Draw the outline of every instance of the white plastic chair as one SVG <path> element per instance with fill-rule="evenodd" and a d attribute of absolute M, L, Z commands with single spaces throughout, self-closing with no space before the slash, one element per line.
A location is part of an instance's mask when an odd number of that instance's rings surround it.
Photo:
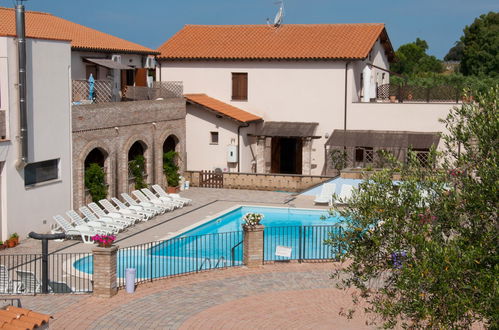
<path fill-rule="evenodd" d="M 127 205 L 118 199 L 114 197 L 110 198 L 115 204 L 118 208 L 120 210 L 131 210 L 138 213 L 139 214 L 143 214 L 150 218 L 160 213 L 159 210 L 150 209 L 143 206 L 137 205 Z"/>
<path fill-rule="evenodd" d="M 155 199 L 151 200 L 146 197 L 140 190 L 135 190 L 131 193 L 140 201 L 146 203 L 150 203 L 156 206 L 162 207 L 166 209 L 166 211 L 171 211 L 175 208 L 174 207 L 171 203 L 167 203 L 162 201 L 159 199 Z"/>
<path fill-rule="evenodd" d="M 143 215 L 141 215 L 131 211 L 132 210 L 125 210 L 121 211 L 119 210 L 107 200 L 103 199 L 99 201 L 99 204 L 110 214 L 114 213 L 119 214 L 128 218 L 131 218 L 136 220 L 137 221 L 145 221 L 148 219 Z"/>
<path fill-rule="evenodd" d="M 182 201 L 184 204 L 185 205 L 192 203 L 192 200 L 188 198 L 182 197 L 178 194 L 168 194 L 160 185 L 154 184 L 153 186 L 152 184 L 152 189 L 156 192 L 158 196 L 165 197 L 170 197 L 176 200 Z"/>
<path fill-rule="evenodd" d="M 315 197 L 314 202 L 316 204 L 331 204 L 333 196 L 335 192 L 336 188 L 336 184 L 334 183 L 324 183 L 322 187 L 320 194 Z"/>
<path fill-rule="evenodd" d="M 86 226 L 73 226 L 68 222 L 60 215 L 57 215 L 52 217 L 61 229 L 62 229 L 67 236 L 80 236 L 85 244 L 93 244 L 91 237 L 100 234 L 94 230 L 90 227 Z"/>
<path fill-rule="evenodd" d="M 331 207 L 333 204 L 346 204 L 346 200 L 347 200 L 351 197 L 354 187 L 351 185 L 343 184 L 341 187 L 340 193 L 339 194 L 335 200 L 331 200 L 330 205 Z"/>
<path fill-rule="evenodd" d="M 66 213 L 73 222 L 77 225 L 87 225 L 92 227 L 93 228 L 97 228 L 101 231 L 105 232 L 106 235 L 119 233 L 118 232 L 119 228 L 115 226 L 112 225 L 114 224 L 107 223 L 103 221 L 85 221 L 76 211 L 72 210 L 66 212 Z"/>
<path fill-rule="evenodd" d="M 173 206 L 176 208 L 180 208 L 183 207 L 184 203 L 180 201 L 175 200 L 170 197 L 168 197 L 156 196 L 152 191 L 147 188 L 142 188 L 141 191 L 148 199 L 153 200 L 153 199 L 157 199 Z"/>
<path fill-rule="evenodd" d="M 121 195 L 126 202 L 130 205 L 141 206 L 151 209 L 156 210 L 160 213 L 162 214 L 166 212 L 167 208 L 157 205 L 152 204 L 154 203 L 140 201 L 138 202 L 129 195 L 126 193 L 121 193 Z"/>
<path fill-rule="evenodd" d="M 99 217 L 94 214 L 88 207 L 84 206 L 83 206 L 79 208 L 79 210 L 84 216 L 87 221 L 101 221 L 105 223 L 116 227 L 121 231 L 125 229 L 128 225 L 128 222 L 124 222 L 119 220 L 115 220 L 109 217 Z"/>
<path fill-rule="evenodd" d="M 138 220 L 127 216 L 116 213 L 107 213 L 100 207 L 95 203 L 92 202 L 87 205 L 92 211 L 94 213 L 99 217 L 110 217 L 115 221 L 120 221 L 127 224 L 129 226 L 134 224 L 134 223 Z"/>

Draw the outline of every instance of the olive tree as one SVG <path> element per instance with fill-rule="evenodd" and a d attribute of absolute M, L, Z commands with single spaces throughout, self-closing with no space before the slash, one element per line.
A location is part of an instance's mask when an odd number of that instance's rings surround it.
<path fill-rule="evenodd" d="M 447 132 L 442 137 L 446 147 L 440 152 L 432 150 L 429 157 L 430 166 L 422 167 L 417 154 L 410 153 L 406 163 L 399 165 L 395 159 L 391 159 L 391 166 L 373 175 L 370 179 L 363 182 L 348 201 L 348 206 L 344 208 L 334 207 L 331 212 L 340 215 L 341 223 L 345 230 L 342 236 L 331 236 L 327 242 L 336 251 L 341 248 L 345 253 L 339 258 L 346 264 L 333 274 L 344 289 L 357 288 L 354 302 L 363 302 L 357 306 L 375 314 L 385 327 L 400 325 L 404 327 L 453 328 L 469 327 L 473 322 L 480 322 L 492 328 L 499 327 L 499 318 L 497 314 L 499 270 L 497 250 L 499 229 L 497 218 L 499 177 L 498 172 L 499 114 L 497 109 L 499 84 L 484 93 L 476 93 L 474 101 L 453 109 L 443 121 Z M 393 182 L 392 178 L 396 167 L 401 168 L 401 180 Z"/>

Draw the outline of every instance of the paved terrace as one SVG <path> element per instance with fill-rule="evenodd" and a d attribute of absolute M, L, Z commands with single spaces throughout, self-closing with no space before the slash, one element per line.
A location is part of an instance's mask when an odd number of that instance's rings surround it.
<path fill-rule="evenodd" d="M 333 263 L 318 263 L 304 264 L 292 263 L 286 264 L 266 265 L 258 269 L 236 268 L 218 270 L 166 279 L 140 285 L 134 294 L 128 294 L 122 290 L 114 297 L 110 299 L 96 298 L 89 295 L 40 295 L 33 297 L 22 297 L 23 307 L 53 315 L 54 319 L 50 325 L 51 329 L 256 329 L 374 329 L 365 324 L 366 316 L 360 309 L 351 320 L 338 314 L 351 307 L 351 292 L 341 291 L 335 288 L 335 282 L 328 277 L 337 265 Z"/>
<path fill-rule="evenodd" d="M 121 247 L 125 247 L 153 241 L 161 240 L 186 227 L 207 219 L 232 207 L 239 205 L 253 205 L 308 208 L 328 208 L 323 206 L 314 206 L 313 196 L 301 196 L 297 197 L 293 194 L 280 192 L 222 189 L 201 188 L 191 188 L 180 195 L 193 199 L 193 204 L 156 217 L 146 222 L 139 223 L 123 232 L 118 234 L 116 244 Z M 50 241 L 49 246 L 49 252 L 90 252 L 94 245 L 84 244 L 79 241 L 67 240 L 63 242 Z M 32 239 L 21 238 L 21 244 L 13 248 L 0 251 L 0 255 L 11 254 L 32 254 L 41 252 L 41 242 Z"/>

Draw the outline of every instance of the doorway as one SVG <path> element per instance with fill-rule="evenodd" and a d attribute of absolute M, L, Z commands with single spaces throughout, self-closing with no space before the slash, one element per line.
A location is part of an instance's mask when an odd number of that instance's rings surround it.
<path fill-rule="evenodd" d="M 302 174 L 302 138 L 273 137 L 271 144 L 271 173 L 290 174 Z"/>

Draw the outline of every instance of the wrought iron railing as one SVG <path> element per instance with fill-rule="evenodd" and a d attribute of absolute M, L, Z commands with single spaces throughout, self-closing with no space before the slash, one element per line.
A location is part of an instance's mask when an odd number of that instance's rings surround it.
<path fill-rule="evenodd" d="M 196 236 L 183 236 L 167 240 L 147 243 L 120 249 L 118 253 L 117 275 L 119 288 L 125 286 L 126 268 L 135 268 L 136 272 L 135 283 L 141 283 L 174 276 L 242 265 L 242 232 L 236 232 L 219 233 Z"/>
<path fill-rule="evenodd" d="M 429 87 L 425 87 L 413 85 L 382 84 L 377 87 L 377 100 L 396 102 L 424 102 L 428 103 L 433 102 L 457 103 L 462 100 L 463 95 L 462 90 L 452 86 L 444 85 Z"/>
<path fill-rule="evenodd" d="M 42 287 L 44 279 L 42 272 L 42 254 L 25 254 L 23 255 L 0 255 L 0 294 L 6 295 L 29 294 L 33 294 L 42 293 Z M 85 271 L 85 265 L 78 267 L 81 262 L 87 260 L 92 257 L 90 253 L 57 253 L 48 255 L 48 276 L 47 280 L 49 293 L 87 293 L 92 292 L 92 279 L 90 273 Z"/>
<path fill-rule="evenodd" d="M 344 251 L 334 250 L 324 242 L 333 235 L 342 235 L 342 228 L 334 225 L 323 225 L 321 226 L 291 226 L 265 227 L 264 232 L 264 262 L 269 262 L 291 260 L 306 261 L 310 260 L 321 261 L 328 261 L 336 258 Z M 292 250 L 290 257 L 276 255 L 277 247 L 284 247 Z"/>

